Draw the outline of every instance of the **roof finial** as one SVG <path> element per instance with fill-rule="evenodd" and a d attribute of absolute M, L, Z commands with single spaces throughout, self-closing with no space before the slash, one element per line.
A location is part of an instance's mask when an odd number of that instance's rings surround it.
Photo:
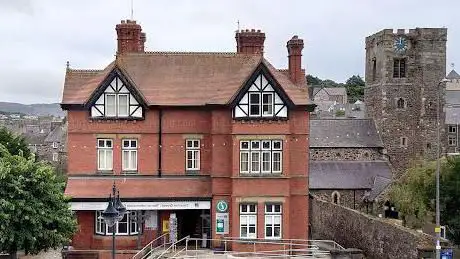
<path fill-rule="evenodd" d="M 237 20 L 237 29 L 239 32 L 240 28 L 240 22 L 241 21 Z"/>
<path fill-rule="evenodd" d="M 451 66 L 454 71 L 455 65 L 455 63 L 451 63 Z"/>
<path fill-rule="evenodd" d="M 70 62 L 68 61 L 66 61 L 66 69 L 69 70 L 70 68 Z"/>

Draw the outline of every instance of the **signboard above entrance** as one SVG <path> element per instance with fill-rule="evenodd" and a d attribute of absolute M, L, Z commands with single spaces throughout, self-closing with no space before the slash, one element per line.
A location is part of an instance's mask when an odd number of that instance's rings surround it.
<path fill-rule="evenodd" d="M 210 209 L 211 205 L 210 201 L 163 201 L 151 202 L 147 201 L 143 202 L 129 202 L 121 201 L 127 210 L 174 210 L 197 209 Z M 71 208 L 73 211 L 84 210 L 104 210 L 107 206 L 107 202 L 71 202 Z"/>

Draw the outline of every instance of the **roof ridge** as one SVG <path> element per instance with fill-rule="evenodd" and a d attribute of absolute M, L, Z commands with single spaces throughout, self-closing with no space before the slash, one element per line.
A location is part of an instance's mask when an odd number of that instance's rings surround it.
<path fill-rule="evenodd" d="M 240 55 L 251 55 L 249 54 L 243 54 L 235 52 L 208 52 L 202 51 L 204 52 L 198 51 L 149 51 L 145 51 L 147 52 L 135 53 L 129 53 L 128 55 L 155 55 L 235 55 L 233 56 Z"/>
<path fill-rule="evenodd" d="M 69 68 L 68 71 L 71 72 L 88 73 L 95 73 L 102 72 L 105 70 L 103 69 L 77 69 Z"/>

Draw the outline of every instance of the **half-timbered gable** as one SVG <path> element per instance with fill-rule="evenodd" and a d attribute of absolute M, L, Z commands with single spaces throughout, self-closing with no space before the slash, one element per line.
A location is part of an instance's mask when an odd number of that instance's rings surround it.
<path fill-rule="evenodd" d="M 270 73 L 263 63 L 261 63 L 256 71 L 255 71 L 246 84 L 240 91 L 237 96 L 233 109 L 233 118 L 247 118 L 249 119 L 254 118 L 288 118 L 288 106 L 291 106 L 292 102 L 278 83 Z"/>
<path fill-rule="evenodd" d="M 114 69 L 93 93 L 89 101 L 87 106 L 90 106 L 90 114 L 91 118 L 104 118 L 111 119 L 109 118 L 124 119 L 139 119 L 144 117 L 144 108 L 143 101 L 138 92 L 132 85 L 118 68 L 114 68 Z"/>

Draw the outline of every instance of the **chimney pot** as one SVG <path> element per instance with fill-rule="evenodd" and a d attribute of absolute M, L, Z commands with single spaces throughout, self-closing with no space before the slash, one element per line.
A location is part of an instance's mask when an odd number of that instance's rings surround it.
<path fill-rule="evenodd" d="M 264 33 L 259 30 L 251 29 L 252 30 L 246 29 L 242 29 L 241 31 L 237 31 L 235 37 L 235 38 L 237 42 L 237 53 L 252 54 L 263 54 L 264 45 L 265 37 L 265 33 Z"/>
<path fill-rule="evenodd" d="M 301 58 L 302 56 L 302 51 L 304 47 L 303 39 L 299 39 L 297 35 L 295 35 L 287 42 L 288 56 L 288 64 L 289 62 L 288 68 L 291 81 L 295 83 L 296 84 L 300 84 L 304 82 L 304 73 L 302 70 Z"/>
<path fill-rule="evenodd" d="M 140 25 L 136 23 L 136 21 L 127 19 L 129 20 L 122 20 L 120 24 L 116 25 L 117 38 L 118 46 L 117 50 L 117 54 L 129 53 L 134 52 L 144 52 L 144 44 L 146 40 L 145 33 L 142 33 L 142 29 Z"/>

